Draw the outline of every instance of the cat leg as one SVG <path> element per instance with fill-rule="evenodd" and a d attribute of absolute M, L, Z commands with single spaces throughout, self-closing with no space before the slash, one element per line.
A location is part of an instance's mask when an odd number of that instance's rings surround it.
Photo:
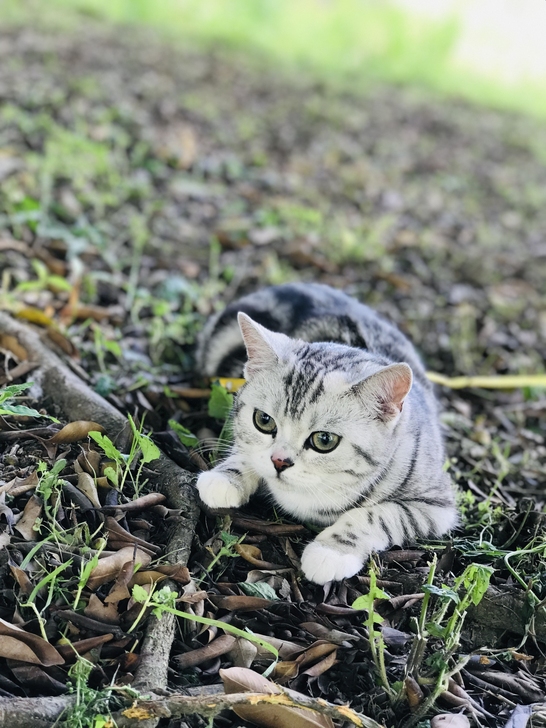
<path fill-rule="evenodd" d="M 396 543 L 401 544 L 415 536 L 418 530 L 410 520 L 406 521 L 406 512 L 396 503 L 387 502 L 358 508 L 354 508 L 346 512 L 332 525 L 323 530 L 304 550 L 301 562 L 303 572 L 309 580 L 319 584 L 350 577 L 358 572 L 373 551 L 381 551 Z"/>
<path fill-rule="evenodd" d="M 259 477 L 253 472 L 249 471 L 248 466 L 244 465 L 241 459 L 237 454 L 233 454 L 209 471 L 202 472 L 199 476 L 196 484 L 201 500 L 211 508 L 237 508 L 247 503 L 253 493 L 257 490 L 259 483 Z"/>

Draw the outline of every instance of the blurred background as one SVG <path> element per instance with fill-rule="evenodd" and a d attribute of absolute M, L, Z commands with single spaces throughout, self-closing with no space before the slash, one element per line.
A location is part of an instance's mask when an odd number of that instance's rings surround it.
<path fill-rule="evenodd" d="M 287 66 L 307 68 L 318 74 L 362 84 L 374 79 L 421 84 L 436 90 L 483 102 L 542 115 L 546 115 L 546 43 L 546 3 L 541 0 L 116 0 L 51 0 L 47 3 L 1 0 L 0 19 L 3 23 L 33 21 L 65 27 L 83 16 L 119 22 L 152 25 L 176 40 L 219 41 L 236 47 L 260 52 Z"/>

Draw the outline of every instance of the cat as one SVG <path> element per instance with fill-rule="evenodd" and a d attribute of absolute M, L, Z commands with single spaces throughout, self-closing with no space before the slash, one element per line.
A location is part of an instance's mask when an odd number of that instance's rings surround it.
<path fill-rule="evenodd" d="M 444 452 L 435 397 L 418 354 L 403 334 L 369 307 L 335 289 L 319 284 L 292 283 L 269 287 L 235 301 L 206 325 L 197 354 L 200 371 L 207 376 L 240 376 L 244 369 L 245 384 L 237 394 L 232 411 L 233 443 L 229 456 L 209 471 L 201 473 L 196 484 L 201 500 L 210 508 L 236 508 L 244 505 L 259 487 L 268 491 L 276 506 L 300 520 L 326 526 L 303 551 L 301 565 L 307 579 L 320 585 L 359 573 L 372 552 L 407 543 L 418 537 L 439 537 L 458 524 L 454 492 L 444 467 Z"/>

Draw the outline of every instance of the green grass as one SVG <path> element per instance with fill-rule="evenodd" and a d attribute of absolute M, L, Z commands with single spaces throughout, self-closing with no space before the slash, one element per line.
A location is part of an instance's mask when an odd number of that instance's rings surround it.
<path fill-rule="evenodd" d="M 410 9 L 397 0 L 232 0 L 50 0 L 46 5 L 27 0 L 4 0 L 0 13 L 0 22 L 24 22 L 28 18 L 46 14 L 65 24 L 78 13 L 110 21 L 154 26 L 180 42 L 189 38 L 201 42 L 226 44 L 240 49 L 253 51 L 290 69 L 301 68 L 325 78 L 348 81 L 357 89 L 374 80 L 419 85 L 445 94 L 456 95 L 488 105 L 508 108 L 546 117 L 546 95 L 543 91 L 546 80 L 546 53 L 541 52 L 536 43 L 521 43 L 516 55 L 503 63 L 513 48 L 505 48 L 506 38 L 514 40 L 542 17 L 528 0 L 502 0 L 495 13 L 487 15 L 487 0 L 453 3 L 451 8 L 435 15 L 418 10 L 418 2 Z M 479 10 L 489 18 L 486 35 L 475 25 Z M 523 23 L 511 32 L 516 3 Z"/>

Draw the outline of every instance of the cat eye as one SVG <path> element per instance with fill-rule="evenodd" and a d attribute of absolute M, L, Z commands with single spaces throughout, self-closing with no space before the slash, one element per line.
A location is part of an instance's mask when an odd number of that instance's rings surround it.
<path fill-rule="evenodd" d="M 261 432 L 267 434 L 275 435 L 277 428 L 275 420 L 269 415 L 261 410 L 255 409 L 253 417 L 253 422 L 256 428 Z"/>
<path fill-rule="evenodd" d="M 311 434 L 308 440 L 308 446 L 320 453 L 325 453 L 333 451 L 338 445 L 341 439 L 340 436 L 330 432 L 323 431 L 319 431 Z"/>

